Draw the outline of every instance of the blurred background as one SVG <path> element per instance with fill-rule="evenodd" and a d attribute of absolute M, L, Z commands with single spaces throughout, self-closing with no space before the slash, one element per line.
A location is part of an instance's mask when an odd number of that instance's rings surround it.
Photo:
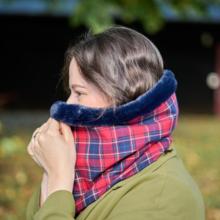
<path fill-rule="evenodd" d="M 208 220 L 215 220 L 220 219 L 220 114 L 220 0 L 214 0 L 110 0 L 0 0 L 0 93 L 0 219 L 9 220 L 24 219 L 26 205 L 35 187 L 40 183 L 42 171 L 34 163 L 26 153 L 26 147 L 34 130 L 49 118 L 49 108 L 54 101 L 65 98 L 59 78 L 63 63 L 65 51 L 70 43 L 75 41 L 88 30 L 97 33 L 114 24 L 121 24 L 135 29 L 150 38 L 160 50 L 164 60 L 165 68 L 170 69 L 174 72 L 178 81 L 177 95 L 180 107 L 180 116 L 179 123 L 175 132 L 173 144 L 200 188 L 204 197 L 206 208 L 206 215 Z"/>

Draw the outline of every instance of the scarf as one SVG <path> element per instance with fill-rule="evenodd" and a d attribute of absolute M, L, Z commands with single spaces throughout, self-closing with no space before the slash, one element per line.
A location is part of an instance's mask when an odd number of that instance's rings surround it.
<path fill-rule="evenodd" d="M 71 127 L 74 136 L 77 158 L 75 168 L 75 177 L 73 189 L 73 196 L 75 201 L 76 211 L 76 216 L 85 208 L 99 198 L 109 189 L 115 184 L 134 175 L 158 159 L 163 153 L 167 151 L 172 141 L 171 134 L 176 125 L 178 114 L 178 106 L 175 92 L 177 84 L 174 74 L 169 70 L 164 70 L 163 75 L 153 88 L 147 91 L 134 100 L 119 106 L 114 109 L 109 107 L 103 113 L 101 108 L 93 108 L 77 104 L 70 104 L 60 101 L 55 102 L 51 107 L 50 112 L 51 117 L 67 124 Z"/>

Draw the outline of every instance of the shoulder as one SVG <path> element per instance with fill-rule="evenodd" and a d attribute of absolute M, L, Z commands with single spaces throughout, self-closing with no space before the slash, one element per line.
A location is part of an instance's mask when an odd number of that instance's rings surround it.
<path fill-rule="evenodd" d="M 205 219 L 205 211 L 203 198 L 197 184 L 184 165 L 181 159 L 178 155 L 174 155 L 176 156 L 169 160 L 165 164 L 158 169 L 158 174 L 164 178 L 164 184 L 159 195 L 158 200 L 157 206 L 159 210 L 166 210 L 163 214 L 173 216 L 178 216 L 182 214 L 183 219 Z"/>
<path fill-rule="evenodd" d="M 117 190 L 123 190 L 125 191 L 115 207 L 114 214 L 119 215 L 123 213 L 127 213 L 129 209 L 130 216 L 138 212 L 148 213 L 152 217 L 149 219 L 169 219 L 180 219 L 178 220 L 186 219 L 201 220 L 205 219 L 204 214 L 204 208 L 202 196 L 196 184 L 184 166 L 180 158 L 173 152 L 171 156 L 165 156 L 162 158 L 154 165 L 141 171 L 140 175 L 138 175 L 125 184 Z"/>

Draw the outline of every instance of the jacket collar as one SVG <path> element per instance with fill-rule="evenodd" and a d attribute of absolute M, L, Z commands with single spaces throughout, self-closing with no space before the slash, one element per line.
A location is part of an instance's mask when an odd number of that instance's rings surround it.
<path fill-rule="evenodd" d="M 138 116 L 151 112 L 171 96 L 176 90 L 177 86 L 177 82 L 173 73 L 171 70 L 164 70 L 163 74 L 159 81 L 154 85 L 154 87 L 144 93 L 135 99 L 127 103 L 123 104 L 119 106 L 114 109 L 112 107 L 108 108 L 103 112 L 103 108 L 93 108 L 82 105 L 76 104 L 68 104 L 62 101 L 57 101 L 51 106 L 50 111 L 50 116 L 55 119 L 63 122 L 71 126 L 93 126 L 114 125 L 118 125 L 123 124 L 128 121 Z"/>

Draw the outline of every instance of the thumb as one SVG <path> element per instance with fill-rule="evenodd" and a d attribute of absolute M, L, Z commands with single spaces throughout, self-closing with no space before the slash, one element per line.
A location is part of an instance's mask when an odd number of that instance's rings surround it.
<path fill-rule="evenodd" d="M 55 133 L 59 133 L 60 126 L 59 122 L 52 118 L 49 118 L 48 123 L 48 130 L 50 130 L 54 132 Z"/>
<path fill-rule="evenodd" d="M 71 128 L 67 125 L 62 122 L 60 122 L 60 128 L 61 132 L 63 135 L 65 140 L 68 142 L 74 141 L 74 140 Z"/>

